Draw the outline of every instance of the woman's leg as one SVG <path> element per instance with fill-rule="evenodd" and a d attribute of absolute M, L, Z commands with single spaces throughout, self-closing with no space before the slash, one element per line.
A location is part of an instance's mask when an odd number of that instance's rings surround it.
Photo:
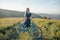
<path fill-rule="evenodd" d="M 24 22 L 25 27 L 30 27 L 30 19 L 26 19 L 25 24 Z"/>

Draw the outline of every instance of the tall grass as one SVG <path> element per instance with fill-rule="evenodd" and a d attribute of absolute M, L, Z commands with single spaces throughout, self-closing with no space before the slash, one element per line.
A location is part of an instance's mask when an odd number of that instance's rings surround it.
<path fill-rule="evenodd" d="M 33 18 L 32 21 L 34 21 L 35 24 L 41 28 L 42 32 L 43 36 L 42 34 L 43 38 L 48 39 L 53 39 L 54 37 L 59 38 L 60 38 L 60 20 L 55 20 L 43 19 Z M 23 21 L 23 18 L 1 18 L 0 21 L 0 29 L 3 29 L 7 27 L 12 26 L 12 25 L 17 23 Z M 29 36 L 28 32 L 27 35 L 28 36 L 24 35 L 22 35 L 26 33 L 21 33 L 21 35 L 19 37 L 23 36 L 27 37 L 25 39 L 28 40 L 30 37 L 30 40 L 34 39 L 33 38 Z M 0 32 L 0 38 L 4 37 L 3 36 Z M 23 40 L 24 38 L 20 39 Z M 8 31 L 7 30 L 7 32 L 8 32 Z M 6 35 L 7 35 L 7 34 L 6 33 Z M 18 39 L 19 39 L 20 38 L 18 38 Z"/>

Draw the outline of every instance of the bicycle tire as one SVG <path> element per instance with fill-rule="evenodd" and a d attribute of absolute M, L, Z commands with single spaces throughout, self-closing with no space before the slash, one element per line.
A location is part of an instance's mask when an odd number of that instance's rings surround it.
<path fill-rule="evenodd" d="M 31 33 L 34 38 L 38 38 L 42 36 L 42 32 L 40 28 L 36 27 L 35 26 L 36 30 L 34 33 L 34 30 L 32 28 L 30 29 Z"/>

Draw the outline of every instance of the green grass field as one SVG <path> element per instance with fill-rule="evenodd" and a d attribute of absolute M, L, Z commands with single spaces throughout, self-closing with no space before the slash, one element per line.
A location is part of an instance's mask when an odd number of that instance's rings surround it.
<path fill-rule="evenodd" d="M 59 39 L 58 40 L 60 39 L 60 20 L 55 20 L 43 19 L 34 18 L 31 20 L 33 20 L 35 24 L 41 28 L 42 32 L 42 37 L 47 40 L 54 40 Z M 15 24 L 24 20 L 23 18 L 0 18 L 0 29 L 2 30 L 6 30 L 3 28 L 5 28 L 9 27 Z M 28 33 L 21 33 L 21 35 L 17 37 L 17 40 L 19 39 L 20 40 L 33 40 L 33 36 L 32 38 Z M 5 35 L 3 35 L 4 34 L 0 33 L 0 40 L 2 40 L 4 37 L 2 36 L 5 36 L 7 39 L 8 37 L 6 35 L 8 35 L 10 30 L 7 30 Z M 13 27 L 14 27 L 15 26 L 13 26 Z M 55 38 L 56 38 L 57 39 L 55 39 Z"/>

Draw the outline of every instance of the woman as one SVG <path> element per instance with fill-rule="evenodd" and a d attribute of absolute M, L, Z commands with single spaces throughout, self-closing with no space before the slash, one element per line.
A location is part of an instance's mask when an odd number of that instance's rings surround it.
<path fill-rule="evenodd" d="M 28 8 L 26 8 L 26 13 L 24 15 L 25 24 L 24 22 L 25 27 L 30 27 L 30 26 L 32 15 L 30 12 L 30 9 Z"/>

